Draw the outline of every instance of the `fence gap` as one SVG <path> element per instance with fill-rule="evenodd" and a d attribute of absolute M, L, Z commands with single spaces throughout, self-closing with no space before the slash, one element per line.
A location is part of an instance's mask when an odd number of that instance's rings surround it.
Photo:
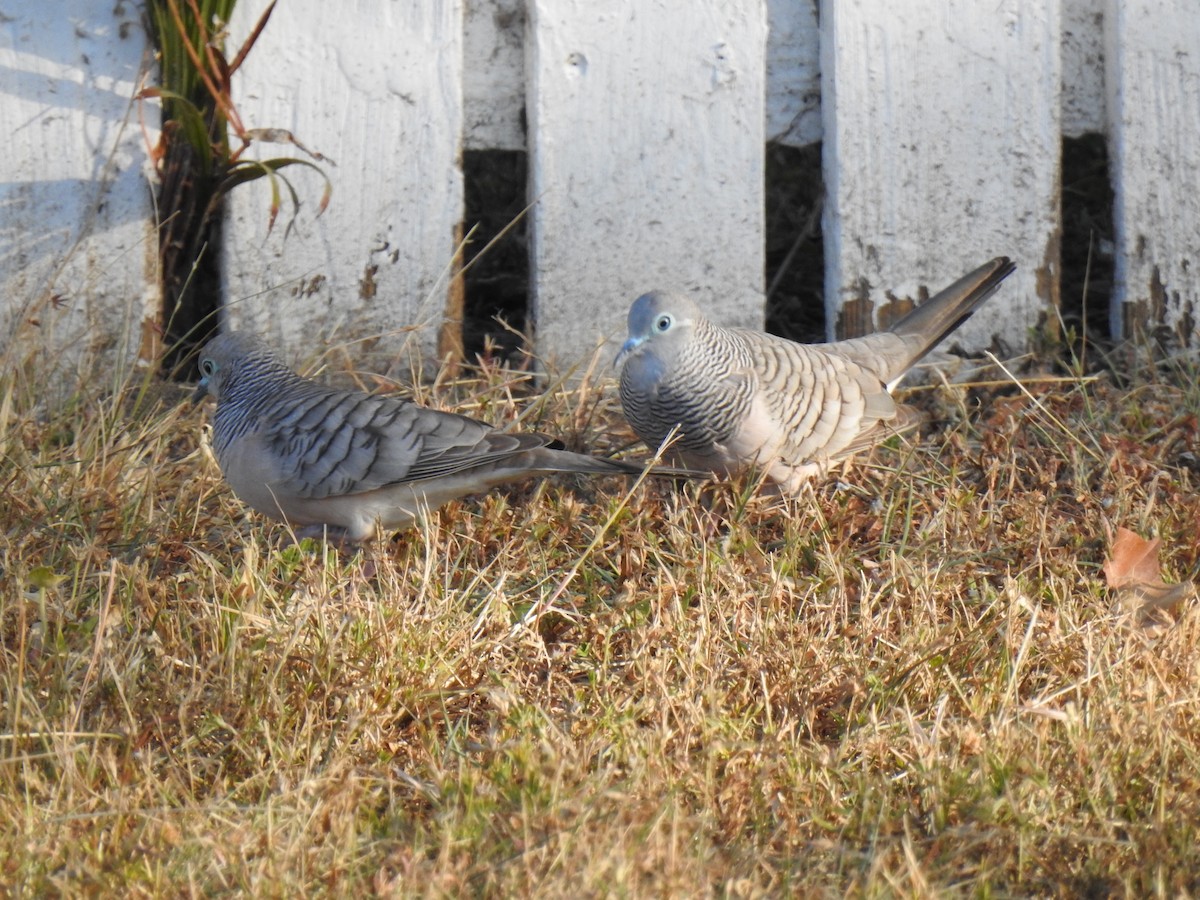
<path fill-rule="evenodd" d="M 1073 332 L 1077 341 L 1085 337 L 1090 342 L 1107 341 L 1110 336 L 1109 313 L 1113 289 L 1113 193 L 1110 180 L 1109 159 L 1104 134 L 1093 133 L 1064 139 L 1062 145 L 1062 212 L 1063 228 L 1061 252 L 1062 267 L 1061 314 L 1068 336 Z"/>
<path fill-rule="evenodd" d="M 826 323 L 823 299 L 824 281 L 824 248 L 821 221 L 823 190 L 820 142 L 800 147 L 771 142 L 766 147 L 765 191 L 766 207 L 765 251 L 767 284 L 765 327 L 768 332 L 802 342 L 818 342 L 826 339 Z"/>
<path fill-rule="evenodd" d="M 464 254 L 466 266 L 464 278 L 465 296 L 462 334 L 466 362 L 472 362 L 478 357 L 496 356 L 514 362 L 527 345 L 529 289 L 529 267 L 527 217 L 521 215 L 526 205 L 528 156 L 526 152 L 509 150 L 470 150 L 463 153 L 465 229 L 471 236 Z"/>

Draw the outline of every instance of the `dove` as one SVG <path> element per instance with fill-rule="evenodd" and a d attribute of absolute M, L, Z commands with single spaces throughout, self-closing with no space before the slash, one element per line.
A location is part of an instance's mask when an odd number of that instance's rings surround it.
<path fill-rule="evenodd" d="M 561 472 L 601 475 L 641 475 L 643 466 L 566 451 L 552 437 L 537 433 L 506 433 L 466 416 L 431 409 L 403 399 L 332 388 L 295 374 L 264 342 L 245 332 L 225 332 L 212 339 L 200 353 L 196 401 L 208 393 L 217 399 L 212 424 L 212 446 L 224 478 L 240 500 L 263 515 L 296 526 L 298 536 L 324 536 L 331 541 L 356 543 L 411 527 L 423 511 L 509 481 Z M 680 470 L 657 469 L 653 473 L 686 477 Z"/>
<path fill-rule="evenodd" d="M 909 369 L 972 314 L 1016 267 L 1007 257 L 998 257 L 955 282 L 881 333 L 824 344 L 801 344 L 758 331 L 721 327 L 708 320 L 689 297 L 661 291 L 649 292 L 633 302 L 628 317 L 629 335 L 613 364 L 620 367 L 620 396 L 624 414 L 637 435 L 655 450 L 674 434 L 676 440 L 667 453 L 693 466 L 725 475 L 755 470 L 779 493 L 795 493 L 805 481 L 826 471 L 831 465 L 919 423 L 919 413 L 894 401 L 890 392 Z"/>

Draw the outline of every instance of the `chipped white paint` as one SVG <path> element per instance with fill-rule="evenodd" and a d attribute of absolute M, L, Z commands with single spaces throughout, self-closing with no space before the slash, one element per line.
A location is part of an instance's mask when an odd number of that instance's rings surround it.
<path fill-rule="evenodd" d="M 465 0 L 464 45 L 464 150 L 525 150 L 526 144 L 523 118 L 525 98 L 524 52 L 525 0 Z"/>
<path fill-rule="evenodd" d="M 720 322 L 761 326 L 763 319 L 764 214 L 763 193 L 765 3 L 696 0 L 685 15 L 665 0 L 534 0 L 529 5 L 528 103 L 531 149 L 530 195 L 534 198 L 532 255 L 533 303 L 539 353 L 569 365 L 588 357 L 601 341 L 622 337 L 628 304 L 641 292 L 658 287 L 692 292 Z"/>
<path fill-rule="evenodd" d="M 524 76 L 525 0 L 465 0 L 464 74 L 465 114 L 464 148 L 470 150 L 525 150 L 527 145 L 523 121 L 526 81 Z M 821 140 L 818 0 L 768 0 L 768 33 L 766 57 L 766 138 L 794 146 L 803 146 Z"/>
<path fill-rule="evenodd" d="M 337 162 L 321 164 L 333 182 L 333 200 L 323 216 L 314 215 L 323 182 L 312 173 L 293 167 L 283 173 L 294 180 L 305 204 L 295 228 L 288 233 L 286 200 L 273 233 L 267 234 L 269 195 L 265 179 L 232 191 L 223 254 L 229 321 L 265 334 L 279 346 L 311 349 L 332 343 L 381 338 L 354 351 L 357 359 L 371 346 L 388 355 L 407 346 L 431 358 L 447 304 L 449 274 L 462 212 L 460 145 L 462 130 L 462 0 L 432 0 L 422 3 L 329 3 L 322 0 L 289 0 L 278 5 L 258 44 L 233 80 L 236 103 L 248 127 L 288 129 L 307 146 Z M 241 42 L 265 6 L 264 0 L 241 0 L 231 25 L 231 49 Z M 294 148 L 283 144 L 253 148 L 258 157 L 302 155 Z M 416 343 L 406 341 L 415 326 Z"/>
<path fill-rule="evenodd" d="M 524 62 L 525 16 L 523 0 L 465 0 L 464 72 L 465 116 L 464 148 L 471 150 L 522 150 L 526 148 L 524 121 L 525 91 Z M 798 147 L 822 140 L 820 58 L 818 0 L 767 0 L 768 26 L 766 61 L 766 139 Z M 1103 41 L 1102 6 L 1095 0 L 1063 0 L 1063 130 L 1067 136 L 1104 131 Z"/>
<path fill-rule="evenodd" d="M 1161 321 L 1179 332 L 1179 336 L 1194 343 L 1200 314 L 1200 73 L 1200 21 L 1193 0 L 1110 0 L 1106 15 L 1111 161 L 1115 191 L 1116 266 L 1112 329 L 1117 335 L 1145 330 L 1149 322 Z"/>
<path fill-rule="evenodd" d="M 1063 77 L 1062 122 L 1063 134 L 1069 138 L 1089 133 L 1103 133 L 1106 129 L 1106 109 L 1104 78 L 1104 4 L 1095 0 L 1062 0 L 1062 55 Z"/>
<path fill-rule="evenodd" d="M 794 146 L 803 146 L 822 140 L 818 0 L 768 0 L 767 89 L 766 127 L 768 139 Z"/>
<path fill-rule="evenodd" d="M 147 153 L 134 102 L 147 44 L 136 6 L 130 3 L 97 4 L 88 0 L 59 0 L 52 15 L 31 4 L 6 4 L 0 20 L 0 129 L 5 147 L 0 157 L 0 321 L 0 353 L 13 365 L 27 352 L 38 352 L 62 374 L 62 384 L 68 388 L 74 376 L 91 377 L 97 370 L 111 372 L 115 379 L 138 352 L 143 321 L 156 322 L 159 313 L 152 210 L 143 167 Z M 149 108 L 150 141 L 156 140 L 157 108 Z"/>
<path fill-rule="evenodd" d="M 907 0 L 901 13 L 891 0 L 827 0 L 822 6 L 826 206 L 825 213 L 827 322 L 847 334 L 869 329 L 890 297 L 917 298 L 925 288 L 933 292 L 994 255 L 1010 255 L 1021 267 L 1006 283 L 998 302 L 989 303 L 957 333 L 960 345 L 976 348 L 990 344 L 995 334 L 1020 347 L 1027 329 L 1056 297 L 1059 221 L 1060 95 L 1059 8 L 1056 0 L 1000 0 L 990 3 Z"/>
<path fill-rule="evenodd" d="M 224 250 L 228 317 L 295 349 L 384 334 L 378 349 L 393 354 L 414 322 L 422 327 L 413 348 L 430 356 L 447 301 L 447 275 L 463 210 L 459 149 L 522 149 L 528 144 L 522 116 L 529 98 L 535 296 L 542 350 L 571 364 L 604 335 L 617 335 L 631 295 L 654 284 L 692 290 L 725 321 L 762 322 L 762 143 L 826 141 L 828 302 L 834 312 L 862 292 L 877 315 L 886 299 L 935 289 L 988 256 L 1007 252 L 1022 269 L 964 333 L 973 347 L 1002 332 L 1015 345 L 1056 291 L 1059 136 L 1108 131 L 1116 193 L 1118 299 L 1173 326 L 1194 327 L 1200 228 L 1200 66 L 1200 23 L 1191 0 L 951 0 L 826 0 L 819 36 L 813 0 L 708 0 L 682 8 L 665 0 L 539 1 L 443 0 L 423 4 L 283 2 L 234 85 L 247 125 L 284 128 L 333 159 L 334 201 L 325 216 L 313 219 L 322 182 L 310 172 L 288 169 L 306 205 L 289 235 L 287 201 L 270 236 L 265 182 L 234 190 Z M 95 356 L 127 361 L 159 310 L 152 215 L 143 167 L 145 146 L 131 101 L 144 48 L 137 3 L 60 0 L 53 17 L 10 4 L 0 12 L 0 129 L 7 139 L 0 172 L 0 347 L 35 334 L 66 368 L 82 372 Z M 241 0 L 232 41 L 243 37 L 267 0 Z M 299 155 L 294 147 L 257 146 L 258 156 Z"/>

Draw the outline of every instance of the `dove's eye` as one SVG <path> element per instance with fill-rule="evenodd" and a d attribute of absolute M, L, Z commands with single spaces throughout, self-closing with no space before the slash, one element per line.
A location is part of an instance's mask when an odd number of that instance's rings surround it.
<path fill-rule="evenodd" d="M 205 377 L 210 377 L 215 373 L 216 367 L 211 359 L 206 358 L 201 360 L 200 365 L 200 372 Z"/>
<path fill-rule="evenodd" d="M 671 315 L 663 314 L 655 321 L 655 330 L 659 332 L 664 332 L 670 328 L 673 322 Z"/>

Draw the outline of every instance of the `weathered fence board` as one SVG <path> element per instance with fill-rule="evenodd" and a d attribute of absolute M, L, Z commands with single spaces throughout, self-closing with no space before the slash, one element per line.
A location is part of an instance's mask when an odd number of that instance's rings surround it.
<path fill-rule="evenodd" d="M 237 326 L 250 327 L 289 348 L 362 340 L 356 359 L 375 346 L 382 355 L 399 351 L 415 326 L 417 339 L 407 345 L 430 358 L 449 302 L 451 321 L 459 312 L 448 289 L 462 214 L 461 172 L 463 24 L 461 0 L 431 0 L 425 3 L 328 3 L 323 0 L 289 0 L 278 5 L 261 39 L 234 80 L 236 104 L 250 127 L 288 128 L 304 145 L 333 159 L 337 166 L 320 163 L 333 182 L 334 195 L 327 213 L 314 219 L 322 182 L 311 173 L 288 168 L 306 204 L 289 234 L 287 202 L 272 233 L 266 234 L 269 198 L 265 180 L 237 188 L 231 195 L 224 247 L 228 319 Z M 241 42 L 266 4 L 263 0 L 241 0 L 230 29 L 234 45 Z M 258 155 L 301 155 L 294 147 L 256 147 Z"/>
<path fill-rule="evenodd" d="M 767 139 L 794 146 L 803 146 L 817 142 L 822 138 L 818 0 L 768 0 L 767 86 L 766 133 Z"/>
<path fill-rule="evenodd" d="M 526 150 L 524 115 L 526 82 L 524 75 L 525 0 L 465 0 L 464 84 L 466 119 L 464 147 L 471 150 Z M 768 32 L 766 55 L 766 139 L 800 147 L 821 140 L 818 0 L 767 0 Z"/>
<path fill-rule="evenodd" d="M 1106 17 L 1110 155 L 1115 195 L 1116 264 L 1112 332 L 1132 335 L 1162 323 L 1175 330 L 1182 340 L 1194 343 L 1200 318 L 1200 131 L 1200 15 L 1194 7 L 1169 0 L 1110 0 Z"/>
<path fill-rule="evenodd" d="M 1004 0 L 988 4 L 909 0 L 900 12 L 891 0 L 826 0 L 822 8 L 826 207 L 825 216 L 827 318 L 839 335 L 862 334 L 927 289 L 933 291 L 998 253 L 1012 256 L 1022 266 L 1005 287 L 1003 302 L 988 304 L 958 333 L 963 346 L 987 346 L 997 334 L 1023 341 L 1022 329 L 1058 298 L 1060 99 L 1059 6 L 1055 0 Z"/>
<path fill-rule="evenodd" d="M 1104 42 L 1104 4 L 1093 0 L 1062 0 L 1062 26 L 1061 37 L 1063 77 L 1062 128 L 1064 136 L 1075 137 L 1088 133 L 1099 133 L 1105 131 Z"/>
<path fill-rule="evenodd" d="M 825 0 L 818 32 L 815 0 L 703 0 L 685 11 L 662 0 L 442 0 L 425 4 L 284 0 L 233 86 L 248 126 L 285 128 L 338 164 L 323 164 L 336 188 L 330 210 L 315 218 L 322 181 L 310 172 L 289 168 L 305 207 L 290 230 L 287 200 L 270 235 L 265 181 L 233 191 L 223 244 L 226 318 L 290 348 L 382 337 L 377 349 L 393 356 L 417 325 L 412 349 L 432 358 L 438 327 L 459 314 L 461 298 L 449 277 L 462 221 L 461 149 L 530 149 L 534 312 L 540 353 L 568 365 L 587 355 L 602 337 L 619 337 L 628 300 L 651 285 L 691 290 L 723 321 L 759 325 L 763 313 L 763 143 L 825 140 L 827 296 L 833 328 L 851 334 L 888 317 L 891 303 L 932 291 L 991 254 L 1008 253 L 1022 265 L 1002 298 L 968 325 L 963 343 L 978 348 L 1000 333 L 1014 346 L 1057 295 L 1060 136 L 1107 130 L 1116 195 L 1117 302 L 1111 319 L 1119 334 L 1162 323 L 1194 334 L 1200 184 L 1200 20 L 1187 0 L 1000 0 L 993 4 L 908 0 L 899 13 L 888 0 Z M 104 9 L 83 0 L 60 0 L 54 16 L 6 8 L 0 39 L 0 128 L 8 140 L 0 164 L 0 342 L 38 344 L 81 373 L 97 354 L 122 361 L 149 354 L 160 312 L 153 217 L 144 176 L 145 142 L 131 101 L 146 48 L 136 3 Z M 232 46 L 245 36 L 267 0 L 242 0 L 231 28 Z M 303 153 L 282 143 L 251 150 L 260 158 Z M 147 108 L 150 143 L 156 138 L 157 108 Z"/>
<path fill-rule="evenodd" d="M 143 170 L 147 150 L 133 101 L 148 46 L 137 9 L 129 4 L 98 4 L 84 0 L 60 0 L 52 15 L 39 5 L 7 5 L 0 20 L 0 133 L 5 137 L 0 172 L 0 348 L 18 340 L 18 357 L 36 348 L 60 366 L 67 384 L 73 371 L 85 377 L 97 371 L 97 357 L 106 361 L 102 370 L 118 372 L 137 355 L 146 325 L 148 339 L 159 314 L 155 272 L 156 249 L 152 208 Z M 156 138 L 158 109 L 150 108 L 149 140 Z"/>
<path fill-rule="evenodd" d="M 523 117 L 525 96 L 524 52 L 525 0 L 464 0 L 464 150 L 525 150 L 526 141 Z"/>
<path fill-rule="evenodd" d="M 763 190 L 765 5 L 757 0 L 736 3 L 696 0 L 682 16 L 677 5 L 659 0 L 616 0 L 600 4 L 585 0 L 535 0 L 529 4 L 528 89 L 531 159 L 533 309 L 540 352 L 568 364 L 587 357 L 601 340 L 621 337 L 628 304 L 641 292 L 657 287 L 693 292 L 717 320 L 761 327 L 764 249 Z"/>

